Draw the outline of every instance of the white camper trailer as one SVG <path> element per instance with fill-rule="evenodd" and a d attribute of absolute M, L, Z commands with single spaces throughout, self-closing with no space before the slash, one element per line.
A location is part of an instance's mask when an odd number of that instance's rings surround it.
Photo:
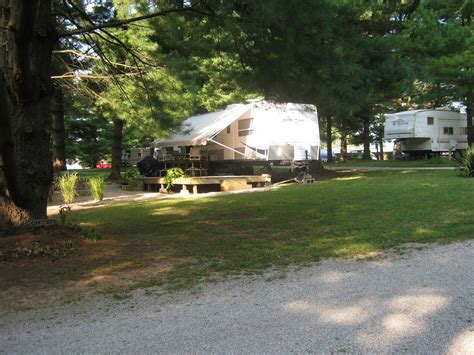
<path fill-rule="evenodd" d="M 320 138 L 316 106 L 311 105 L 287 103 L 274 103 L 262 101 L 253 103 L 229 105 L 225 110 L 191 117 L 184 122 L 180 133 L 174 135 L 167 139 L 157 140 L 153 143 L 155 147 L 163 148 L 193 146 L 201 147 L 208 155 L 210 161 L 307 161 L 319 159 Z"/>
<path fill-rule="evenodd" d="M 385 123 L 384 138 L 387 140 L 394 140 L 400 142 L 402 152 L 415 155 L 436 152 L 452 152 L 467 149 L 467 120 L 465 114 L 443 109 L 438 109 L 434 110 L 418 110 L 406 111 L 393 114 L 387 114 Z"/>

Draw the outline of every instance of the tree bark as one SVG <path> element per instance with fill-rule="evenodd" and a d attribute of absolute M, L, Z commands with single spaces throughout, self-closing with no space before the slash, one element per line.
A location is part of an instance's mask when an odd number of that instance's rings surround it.
<path fill-rule="evenodd" d="M 347 136 L 346 132 L 341 132 L 340 135 L 340 160 L 342 161 L 346 161 L 347 159 Z"/>
<path fill-rule="evenodd" d="M 60 87 L 55 87 L 52 98 L 51 107 L 53 127 L 52 133 L 53 147 L 53 165 L 56 170 L 65 171 L 67 170 L 66 163 L 65 140 L 64 108 L 64 101 L 63 92 Z"/>
<path fill-rule="evenodd" d="M 469 147 L 472 147 L 474 143 L 474 136 L 472 120 L 472 112 L 474 104 L 474 100 L 472 98 L 468 98 L 466 101 L 466 106 L 467 126 L 467 131 L 468 143 Z"/>
<path fill-rule="evenodd" d="M 379 154 L 380 158 L 377 160 L 384 160 L 384 153 L 383 144 L 383 140 L 380 140 L 379 145 L 380 149 L 379 147 Z"/>
<path fill-rule="evenodd" d="M 122 147 L 123 133 L 124 121 L 120 119 L 114 119 L 113 121 L 114 125 L 112 145 L 112 166 L 111 173 L 108 180 L 121 180 L 120 170 L 121 168 L 121 157 Z"/>
<path fill-rule="evenodd" d="M 364 117 L 363 120 L 363 144 L 364 148 L 363 157 L 364 160 L 370 160 L 370 121 L 368 117 Z"/>
<path fill-rule="evenodd" d="M 326 122 L 327 122 L 326 129 L 327 152 L 327 160 L 328 162 L 332 162 L 333 161 L 332 150 L 332 117 L 328 116 Z"/>
<path fill-rule="evenodd" d="M 4 28 L 0 33 L 0 102 L 2 109 L 1 121 L 0 146 L 5 179 L 4 188 L 0 192 L 3 198 L 1 223 L 11 225 L 27 223 L 31 219 L 46 219 L 48 192 L 52 174 L 50 143 L 50 101 L 52 89 L 51 77 L 51 54 L 56 37 L 51 20 L 51 0 L 22 1 L 18 0 L 0 0 L 0 26 Z"/>

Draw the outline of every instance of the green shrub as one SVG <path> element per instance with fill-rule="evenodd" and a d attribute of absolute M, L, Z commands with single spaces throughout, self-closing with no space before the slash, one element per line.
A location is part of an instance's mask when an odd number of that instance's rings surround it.
<path fill-rule="evenodd" d="M 133 179 L 139 175 L 139 172 L 137 168 L 131 167 L 132 168 L 128 168 L 125 173 L 125 180 L 127 183 L 131 181 Z"/>
<path fill-rule="evenodd" d="M 59 187 L 65 204 L 72 204 L 76 195 L 77 186 L 79 179 L 79 177 L 76 172 L 71 174 L 66 174 L 59 177 L 58 181 L 59 183 Z"/>
<path fill-rule="evenodd" d="M 465 152 L 462 157 L 460 162 L 461 170 L 462 174 L 468 177 L 473 177 L 474 175 L 474 148 L 470 148 L 465 151 Z"/>
<path fill-rule="evenodd" d="M 171 168 L 167 170 L 166 175 L 164 178 L 167 185 L 166 188 L 168 192 L 172 190 L 170 189 L 174 186 L 173 183 L 176 178 L 185 177 L 186 175 L 182 168 L 176 167 L 175 168 Z"/>
<path fill-rule="evenodd" d="M 94 177 L 89 177 L 88 182 L 89 188 L 93 197 L 95 201 L 99 201 L 103 200 L 105 187 L 105 180 L 104 176 L 96 176 Z"/>

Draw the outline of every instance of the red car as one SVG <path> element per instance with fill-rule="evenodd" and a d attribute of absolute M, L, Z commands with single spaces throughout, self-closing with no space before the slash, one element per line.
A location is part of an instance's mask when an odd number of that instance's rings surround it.
<path fill-rule="evenodd" d="M 96 163 L 96 168 L 101 169 L 112 168 L 112 164 L 107 162 L 106 160 L 101 160 Z"/>

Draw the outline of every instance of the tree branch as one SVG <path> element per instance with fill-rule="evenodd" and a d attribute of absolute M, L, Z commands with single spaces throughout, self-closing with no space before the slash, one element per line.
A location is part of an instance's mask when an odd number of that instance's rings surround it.
<path fill-rule="evenodd" d="M 59 32 L 59 37 L 66 37 L 81 34 L 87 33 L 107 28 L 114 28 L 123 26 L 132 23 L 148 19 L 165 16 L 172 13 L 183 12 L 192 12 L 199 13 L 203 15 L 211 15 L 211 14 L 203 12 L 191 7 L 187 8 L 168 9 L 141 16 L 131 18 L 122 20 L 118 20 L 100 24 L 92 25 L 87 27 L 76 29 L 77 30 Z"/>
<path fill-rule="evenodd" d="M 62 75 L 52 76 L 51 75 L 51 79 L 56 79 L 54 80 L 61 79 L 75 78 L 96 79 L 108 79 L 112 80 L 113 78 L 122 77 L 127 77 L 141 75 L 141 72 L 131 72 L 119 74 L 104 75 L 88 74 L 84 74 L 73 71 L 74 72 L 69 72 Z"/>
<path fill-rule="evenodd" d="M 101 58 L 85 54 L 79 51 L 71 49 L 66 49 L 64 50 L 55 50 L 54 49 L 53 54 L 72 54 L 77 56 L 80 57 L 91 59 L 95 61 L 99 61 L 102 59 Z M 115 62 L 109 62 L 115 66 L 118 66 L 126 68 L 136 68 L 136 66 L 133 66 Z"/>

